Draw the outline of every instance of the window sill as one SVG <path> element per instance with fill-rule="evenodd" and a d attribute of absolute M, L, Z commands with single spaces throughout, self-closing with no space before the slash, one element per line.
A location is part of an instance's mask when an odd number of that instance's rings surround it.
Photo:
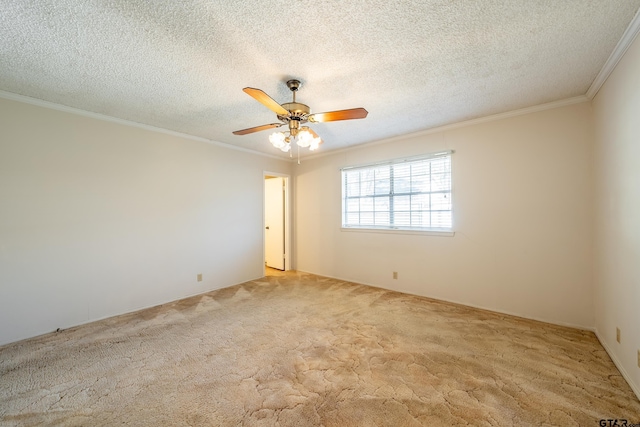
<path fill-rule="evenodd" d="M 453 237 L 456 233 L 453 231 L 423 230 L 394 229 L 384 228 L 375 228 L 353 227 L 341 227 L 341 231 L 352 232 L 371 233 L 394 234 L 420 235 L 425 236 Z"/>

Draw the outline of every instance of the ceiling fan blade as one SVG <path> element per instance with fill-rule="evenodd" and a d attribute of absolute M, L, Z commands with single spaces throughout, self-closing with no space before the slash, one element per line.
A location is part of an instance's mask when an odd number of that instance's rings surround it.
<path fill-rule="evenodd" d="M 356 119 L 361 119 L 366 117 L 368 113 L 366 109 L 362 108 L 356 108 L 354 109 L 340 110 L 328 112 L 311 114 L 308 119 L 311 122 L 325 122 L 345 120 Z"/>
<path fill-rule="evenodd" d="M 280 115 L 288 116 L 289 112 L 268 95 L 264 92 L 262 90 L 248 87 L 247 87 L 242 90 L 249 95 L 277 114 Z"/>
<path fill-rule="evenodd" d="M 265 130 L 279 127 L 283 125 L 283 123 L 273 123 L 271 124 L 263 125 L 245 129 L 232 132 L 234 133 L 232 134 L 239 135 L 244 135 Z"/>

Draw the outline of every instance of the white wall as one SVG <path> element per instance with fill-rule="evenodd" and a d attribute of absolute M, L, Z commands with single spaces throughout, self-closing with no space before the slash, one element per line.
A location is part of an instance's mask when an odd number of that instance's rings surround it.
<path fill-rule="evenodd" d="M 296 249 L 297 269 L 324 275 L 546 321 L 554 323 L 590 328 L 594 326 L 592 288 L 592 170 L 591 109 L 587 102 L 554 109 L 366 146 L 304 161 L 296 169 Z M 453 165 L 455 237 L 446 237 L 341 231 L 341 210 L 340 167 L 438 151 L 444 149 L 454 149 Z M 392 271 L 398 271 L 398 280 L 392 280 Z"/>
<path fill-rule="evenodd" d="M 640 348 L 640 40 L 636 39 L 593 101 L 595 125 L 595 181 L 596 185 L 595 210 L 596 261 L 595 288 L 595 315 L 597 335 L 640 398 L 640 369 L 638 365 L 638 352 Z M 617 326 L 621 331 L 621 342 L 617 344 L 615 332 Z"/>
<path fill-rule="evenodd" d="M 0 99 L 0 344 L 158 304 L 263 276 L 263 170 L 291 174 L 291 163 L 165 134 L 12 101 Z M 203 273 L 204 282 L 196 282 L 197 273 Z"/>

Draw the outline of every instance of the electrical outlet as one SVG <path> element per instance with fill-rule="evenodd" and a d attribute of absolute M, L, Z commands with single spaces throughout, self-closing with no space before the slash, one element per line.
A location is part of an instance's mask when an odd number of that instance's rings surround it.
<path fill-rule="evenodd" d="M 394 271 L 393 274 L 393 279 L 398 279 L 398 273 Z"/>
<path fill-rule="evenodd" d="M 203 275 L 202 274 L 198 274 L 197 276 L 197 280 L 198 282 L 202 282 L 203 278 Z"/>
<path fill-rule="evenodd" d="M 618 328 L 616 328 L 616 340 L 619 344 L 621 341 L 621 336 L 620 329 Z"/>

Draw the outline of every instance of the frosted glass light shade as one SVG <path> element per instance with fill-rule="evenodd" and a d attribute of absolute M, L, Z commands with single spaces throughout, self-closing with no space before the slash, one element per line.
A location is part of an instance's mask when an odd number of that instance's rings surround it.
<path fill-rule="evenodd" d="M 303 129 L 295 136 L 295 140 L 298 146 L 312 150 L 316 150 L 322 141 L 320 137 L 314 137 L 312 133 L 307 130 Z M 269 137 L 270 144 L 284 152 L 289 152 L 291 149 L 291 144 L 294 137 L 290 136 L 283 132 L 274 132 Z"/>
<path fill-rule="evenodd" d="M 281 149 L 285 146 L 289 146 L 285 142 L 285 134 L 281 132 L 274 132 L 269 136 L 269 140 L 272 144 L 275 147 Z M 282 150 L 284 151 L 288 151 L 288 149 L 286 150 Z"/>
<path fill-rule="evenodd" d="M 303 130 L 298 133 L 297 138 L 297 142 L 298 146 L 305 148 L 310 146 L 311 143 L 313 139 L 313 137 L 310 132 Z"/>

